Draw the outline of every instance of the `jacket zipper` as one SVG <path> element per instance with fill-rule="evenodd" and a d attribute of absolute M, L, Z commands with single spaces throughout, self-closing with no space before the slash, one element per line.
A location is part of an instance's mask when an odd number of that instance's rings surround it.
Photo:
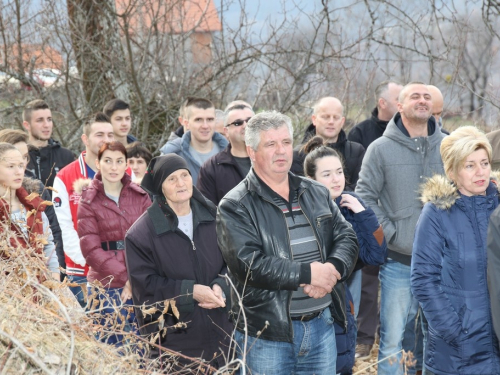
<path fill-rule="evenodd" d="M 324 215 L 322 216 L 317 218 L 316 221 L 316 225 L 319 230 L 321 227 L 321 222 L 323 218 L 328 217 L 332 217 L 332 215 Z"/>
<path fill-rule="evenodd" d="M 332 291 L 336 296 L 339 302 L 342 315 L 344 319 L 344 324 L 346 330 L 347 328 L 347 320 L 345 310 L 344 312 L 345 307 L 342 305 L 341 300 L 334 288 L 333 288 Z M 286 218 L 281 209 L 273 202 L 264 197 L 262 197 L 264 200 L 273 205 L 282 213 L 285 223 L 287 230 L 288 243 L 290 244 L 290 236 L 288 228 L 286 224 Z M 313 229 L 316 241 L 318 245 L 319 252 L 323 263 L 324 263 L 324 259 L 319 242 L 317 232 Z M 290 312 L 291 298 L 292 294 L 290 293 L 288 300 L 288 318 L 290 322 L 291 320 L 290 316 Z M 313 227 L 309 219 L 303 210 L 304 215 L 306 218 L 310 226 Z M 304 191 L 302 191 L 298 197 L 299 207 L 300 205 L 300 199 Z M 293 261 L 293 254 L 290 250 L 290 256 Z M 319 224 L 321 218 L 317 218 Z"/>
<path fill-rule="evenodd" d="M 37 155 L 39 156 L 36 156 L 36 162 L 38 169 L 38 179 L 44 183 L 46 182 L 42 181 L 41 172 L 41 166 L 40 162 L 41 160 L 41 156 Z"/>
<path fill-rule="evenodd" d="M 118 203 L 110 198 L 106 195 L 105 191 L 104 191 L 106 198 L 115 204 L 119 209 L 119 203 Z M 117 250 L 114 250 L 115 257 L 117 257 Z M 120 211 L 121 216 L 124 216 L 122 212 Z M 121 193 L 120 191 L 120 195 L 121 197 Z M 122 190 L 123 192 L 123 187 Z"/>
<path fill-rule="evenodd" d="M 344 326 L 347 331 L 347 323 L 348 325 L 346 314 L 344 310 L 345 308 L 344 304 L 341 303 L 342 301 L 339 296 L 335 289 L 334 287 L 331 292 L 334 293 L 338 300 L 340 305 L 340 309 L 344 320 Z M 320 241 L 319 241 L 317 232 L 312 225 L 308 217 L 305 212 L 306 211 L 303 211 L 304 215 L 305 216 L 315 235 L 316 240 L 322 261 L 322 263 L 325 263 L 325 260 L 323 258 L 322 248 L 320 245 Z M 316 220 L 317 224 L 317 228 L 320 228 L 321 224 L 321 221 L 322 217 L 318 217 Z M 305 192 L 301 192 L 298 197 L 298 202 L 300 207 L 301 207 L 300 202 L 301 195 Z"/>
<path fill-rule="evenodd" d="M 187 238 L 191 243 L 193 248 L 194 253 L 195 272 L 195 284 L 199 283 L 198 282 L 197 278 L 202 276 L 203 273 L 201 267 L 200 268 L 198 257 L 196 253 L 196 248 L 194 243 L 194 239 L 192 240 L 181 230 L 177 227 L 174 231 L 174 233 L 177 232 L 183 237 Z M 207 337 L 211 338 L 210 332 L 208 329 L 209 324 L 206 324 L 207 329 L 206 331 Z M 193 221 L 193 239 L 196 228 Z"/>
<path fill-rule="evenodd" d="M 340 308 L 342 315 L 342 316 L 344 319 L 344 327 L 347 332 L 348 324 L 348 323 L 345 311 L 344 310 L 345 307 L 344 307 L 342 303 L 340 304 Z M 341 300 L 336 290 L 334 289 L 332 289 L 332 292 L 336 295 L 337 299 L 341 302 Z"/>
<path fill-rule="evenodd" d="M 288 244 L 290 245 L 291 241 L 290 240 L 290 235 L 287 223 L 286 222 L 286 217 L 282 210 L 273 202 L 262 196 L 262 199 L 266 201 L 276 207 L 281 213 L 282 214 L 287 232 Z M 288 305 L 287 312 L 289 325 L 292 336 L 293 338 L 293 331 L 291 319 L 290 314 L 290 309 L 292 297 L 292 293 L 289 293 L 288 300 Z M 293 255 L 293 251 L 292 253 L 290 246 L 289 249 L 290 253 L 289 254 L 292 260 L 294 260 Z"/>
<path fill-rule="evenodd" d="M 322 249 L 321 244 L 319 240 L 317 232 L 314 228 L 310 220 L 304 211 L 303 210 L 304 218 L 305 216 L 314 233 L 315 239 L 317 243 L 318 248 L 322 262 L 323 264 L 325 261 L 325 260 L 322 253 Z M 298 202 L 301 209 L 302 211 L 302 208 L 300 204 L 300 199 L 304 192 L 303 190 L 299 195 L 298 198 Z M 320 226 L 320 219 L 322 218 L 317 218 L 317 223 L 319 229 Z"/>

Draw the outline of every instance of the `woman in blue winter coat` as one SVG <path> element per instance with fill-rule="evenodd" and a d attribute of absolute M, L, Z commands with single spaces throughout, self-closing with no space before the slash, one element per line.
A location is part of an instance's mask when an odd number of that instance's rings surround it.
<path fill-rule="evenodd" d="M 345 219 L 351 224 L 356 233 L 359 245 L 359 253 L 358 260 L 352 274 L 346 282 L 347 286 L 345 289 L 347 309 L 351 314 L 348 318 L 347 333 L 343 326 L 335 324 L 338 357 L 337 362 L 337 373 L 344 374 L 351 374 L 354 360 L 357 329 L 355 320 L 359 306 L 361 293 L 361 269 L 365 264 L 372 265 L 383 265 L 387 256 L 387 247 L 382 228 L 377 219 L 372 209 L 366 206 L 362 200 L 353 192 L 344 192 L 346 181 L 342 161 L 337 151 L 325 145 L 323 139 L 318 136 L 313 138 L 304 146 L 303 150 L 307 155 L 304 161 L 304 175 L 326 186 Z M 343 285 L 338 285 L 336 288 L 344 288 Z"/>
<path fill-rule="evenodd" d="M 500 362 L 498 342 L 493 329 L 486 275 L 487 258 L 486 253 L 487 229 L 490 215 L 498 205 L 498 187 L 490 179 L 492 149 L 485 135 L 474 127 L 466 126 L 456 130 L 443 140 L 440 149 L 446 176 L 434 176 L 425 183 L 422 190 L 422 200 L 425 204 L 417 225 L 413 246 L 411 284 L 412 292 L 420 304 L 428 323 L 428 335 L 425 357 L 426 374 L 500 375 Z"/>

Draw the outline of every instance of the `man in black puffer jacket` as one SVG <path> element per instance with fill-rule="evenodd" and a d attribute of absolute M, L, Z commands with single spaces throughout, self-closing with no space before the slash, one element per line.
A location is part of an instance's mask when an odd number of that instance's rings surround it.
<path fill-rule="evenodd" d="M 334 288 L 338 281 L 344 281 L 351 273 L 358 255 L 358 246 L 355 234 L 331 199 L 328 189 L 314 181 L 296 176 L 289 172 L 292 160 L 293 129 L 290 118 L 275 111 L 259 113 L 248 122 L 245 133 L 245 141 L 253 167 L 244 180 L 227 194 L 220 202 L 217 217 L 217 233 L 219 246 L 230 271 L 230 277 L 239 295 L 232 291 L 232 309 L 236 327 L 235 335 L 239 359 L 244 358 L 250 372 L 264 374 L 331 374 L 336 372 L 336 360 L 337 354 L 333 320 L 346 327 L 346 318 L 344 293 L 338 293 Z M 308 355 L 297 355 L 295 348 L 300 348 Z"/>
<path fill-rule="evenodd" d="M 39 99 L 28 102 L 23 111 L 23 126 L 27 131 L 29 135 L 29 162 L 26 169 L 46 186 L 52 188 L 56 174 L 64 167 L 75 160 L 75 155 L 68 149 L 62 147 L 60 143 L 52 138 L 53 126 L 52 113 L 47 103 L 42 100 Z"/>
<path fill-rule="evenodd" d="M 294 152 L 291 170 L 294 174 L 304 176 L 303 166 L 305 155 L 301 150 L 302 146 L 311 138 L 315 135 L 318 135 L 325 139 L 328 146 L 334 149 L 341 154 L 345 168 L 344 171 L 346 179 L 346 190 L 353 191 L 356 185 L 365 149 L 361 144 L 349 141 L 343 129 L 345 118 L 343 115 L 343 107 L 341 103 L 337 98 L 331 97 L 324 97 L 317 102 L 313 108 L 312 123 L 307 129 L 301 145 L 297 147 Z"/>

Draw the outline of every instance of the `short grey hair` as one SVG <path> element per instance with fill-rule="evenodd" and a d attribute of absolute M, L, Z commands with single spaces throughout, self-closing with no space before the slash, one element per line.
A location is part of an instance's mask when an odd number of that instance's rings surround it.
<path fill-rule="evenodd" d="M 378 101 L 381 97 L 385 100 L 387 100 L 385 96 L 387 93 L 389 89 L 389 85 L 392 84 L 397 85 L 401 85 L 400 83 L 396 81 L 392 81 L 388 80 L 389 81 L 383 81 L 378 84 L 375 89 L 375 100 L 377 103 L 377 107 L 378 105 Z"/>
<path fill-rule="evenodd" d="M 419 81 L 413 81 L 404 85 L 398 96 L 398 101 L 399 103 L 403 103 L 407 95 L 408 87 L 415 85 L 420 85 L 427 86 L 427 84 Z"/>
<path fill-rule="evenodd" d="M 293 128 L 291 119 L 287 116 L 276 111 L 265 111 L 253 116 L 248 123 L 245 130 L 245 143 L 255 151 L 257 150 L 260 142 L 260 135 L 263 131 L 267 131 L 273 129 L 278 129 L 284 126 L 287 126 L 291 139 L 293 139 Z"/>

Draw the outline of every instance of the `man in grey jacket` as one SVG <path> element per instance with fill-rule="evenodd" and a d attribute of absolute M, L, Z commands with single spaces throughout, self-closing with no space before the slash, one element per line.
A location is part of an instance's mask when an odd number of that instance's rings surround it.
<path fill-rule="evenodd" d="M 196 184 L 200 168 L 210 158 L 224 149 L 228 144 L 227 139 L 223 136 L 215 131 L 215 108 L 212 102 L 205 98 L 187 98 L 184 113 L 185 117 L 183 119 L 186 131 L 182 137 L 167 142 L 160 150 L 162 155 L 170 153 L 174 153 L 184 158 L 188 165 L 193 180 L 193 184 Z"/>
<path fill-rule="evenodd" d="M 403 339 L 407 323 L 415 320 L 418 309 L 418 303 L 412 295 L 410 289 L 411 256 L 415 229 L 422 207 L 419 197 L 419 185 L 427 178 L 435 174 L 445 174 L 439 150 L 441 142 L 445 135 L 440 132 L 432 115 L 432 106 L 431 95 L 425 84 L 418 82 L 412 82 L 403 87 L 398 99 L 398 111 L 388 125 L 382 137 L 374 141 L 366 152 L 362 165 L 356 191 L 359 195 L 375 212 L 383 228 L 388 245 L 388 261 L 380 268 L 381 292 L 381 318 L 379 360 L 383 360 L 378 367 L 379 373 L 386 375 L 404 373 L 400 362 Z"/>

